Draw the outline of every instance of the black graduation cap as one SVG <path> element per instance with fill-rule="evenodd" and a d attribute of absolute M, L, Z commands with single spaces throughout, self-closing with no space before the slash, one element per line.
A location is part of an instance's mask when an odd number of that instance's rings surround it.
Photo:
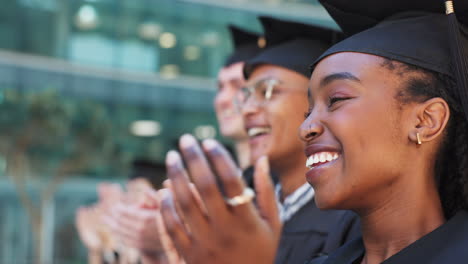
<path fill-rule="evenodd" d="M 238 27 L 233 25 L 228 26 L 233 41 L 234 47 L 234 52 L 229 56 L 225 62 L 224 66 L 228 66 L 235 63 L 240 62 L 246 61 L 252 58 L 258 54 L 262 49 L 264 45 L 264 41 L 263 37 L 258 34 L 248 31 L 242 29 Z"/>
<path fill-rule="evenodd" d="M 386 0 L 382 1 L 358 0 L 354 1 L 344 0 L 318 0 L 327 10 L 332 17 L 346 34 L 349 35 L 362 31 L 376 25 L 381 21 L 397 13 L 412 11 L 425 11 L 433 13 L 445 14 L 445 8 L 443 0 Z M 454 0 L 459 18 L 464 24 L 468 24 L 468 16 L 466 16 L 468 1 L 464 0 Z M 459 15 L 464 13 L 464 15 Z"/>
<path fill-rule="evenodd" d="M 282 20 L 269 17 L 260 17 L 259 19 L 264 29 L 266 45 L 264 51 L 259 54 L 251 60 L 247 61 L 244 67 L 244 75 L 247 79 L 256 67 L 263 64 L 270 64 L 280 66 L 297 72 L 304 75 L 308 78 L 310 75 L 310 69 L 307 67 L 330 46 L 338 37 L 339 33 L 333 30 L 311 25 L 295 22 Z"/>
<path fill-rule="evenodd" d="M 390 1 L 360 0 L 319 0 L 345 33 L 350 37 L 335 45 L 325 52 L 315 63 L 327 56 L 340 52 L 358 52 L 371 54 L 413 65 L 450 76 L 456 83 L 456 90 L 454 94 L 458 97 L 468 120 L 468 27 L 468 0 L 443 1 L 439 0 L 394 0 Z"/>

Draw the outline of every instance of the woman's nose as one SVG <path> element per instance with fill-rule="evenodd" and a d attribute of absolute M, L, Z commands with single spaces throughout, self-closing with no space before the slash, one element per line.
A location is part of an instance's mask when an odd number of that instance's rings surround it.
<path fill-rule="evenodd" d="M 317 114 L 310 114 L 302 124 L 301 123 L 300 130 L 300 136 L 301 140 L 306 141 L 310 141 L 316 138 L 322 134 L 324 130 L 324 128 L 321 122 L 320 122 Z"/>

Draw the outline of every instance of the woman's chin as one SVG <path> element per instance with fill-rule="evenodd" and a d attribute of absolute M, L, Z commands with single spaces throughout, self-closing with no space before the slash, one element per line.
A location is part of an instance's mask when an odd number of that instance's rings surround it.
<path fill-rule="evenodd" d="M 322 210 L 330 210 L 345 209 L 344 207 L 343 209 L 343 204 L 339 202 L 339 200 L 335 198 L 337 197 L 332 197 L 331 198 L 330 193 L 322 194 L 321 193 L 316 191 L 315 196 L 315 202 L 317 207 Z"/>

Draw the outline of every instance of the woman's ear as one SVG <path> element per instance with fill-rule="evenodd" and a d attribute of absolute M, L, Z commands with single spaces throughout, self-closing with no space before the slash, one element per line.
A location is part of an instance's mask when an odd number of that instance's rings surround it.
<path fill-rule="evenodd" d="M 419 142 L 423 143 L 432 141 L 438 138 L 442 134 L 444 130 L 447 125 L 450 115 L 450 110 L 448 105 L 446 101 L 439 97 L 435 97 L 437 98 L 432 98 L 418 105 L 415 112 L 417 121 L 414 127 L 409 136 L 411 140 L 419 144 Z"/>

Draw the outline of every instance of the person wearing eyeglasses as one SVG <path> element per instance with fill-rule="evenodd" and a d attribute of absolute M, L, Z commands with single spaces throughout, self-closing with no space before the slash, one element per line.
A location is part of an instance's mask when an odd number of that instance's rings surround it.
<path fill-rule="evenodd" d="M 243 115 L 251 153 L 251 161 L 256 171 L 254 181 L 255 193 L 240 180 L 240 171 L 233 163 L 221 161 L 220 157 L 227 154 L 213 141 L 204 141 L 201 150 L 193 136 L 184 135 L 179 143 L 180 153 L 173 151 L 168 153 L 166 163 L 172 186 L 171 190 L 163 193 L 161 210 L 165 225 L 178 250 L 188 263 L 254 263 L 243 261 L 259 259 L 264 263 L 302 263 L 338 247 L 355 236 L 355 216 L 350 216 L 344 211 L 319 211 L 314 202 L 314 190 L 306 183 L 305 174 L 306 170 L 303 146 L 298 136 L 298 128 L 302 122 L 307 105 L 308 64 L 328 47 L 334 37 L 333 31 L 297 23 L 262 17 L 261 21 L 264 28 L 266 44 L 265 50 L 245 64 L 244 68 L 247 84 L 237 96 Z M 276 196 L 267 186 L 272 184 L 270 172 L 264 169 L 268 159 L 272 170 L 278 174 L 279 182 L 276 186 Z M 213 172 L 220 173 L 219 183 L 223 188 L 219 192 L 217 180 L 210 176 Z M 242 247 L 237 241 L 248 241 L 252 248 Z M 190 185 L 187 179 L 192 179 L 194 185 Z M 256 203 L 250 203 L 256 194 Z M 223 258 L 217 258 L 220 251 Z M 262 217 L 263 221 L 254 220 Z"/>
<path fill-rule="evenodd" d="M 314 202 L 314 189 L 305 181 L 306 159 L 303 152 L 303 144 L 298 136 L 298 128 L 303 121 L 304 111 L 307 107 L 307 92 L 310 60 L 317 57 L 331 44 L 336 33 L 330 30 L 266 17 L 260 18 L 265 30 L 267 44 L 272 46 L 245 64 L 244 71 L 247 81 L 238 98 L 244 119 L 245 129 L 248 135 L 252 164 L 262 156 L 267 156 L 270 162 L 271 170 L 278 174 L 278 182 L 275 187 L 278 208 L 283 227 L 275 263 L 302 263 L 312 257 L 332 250 L 341 245 L 347 238 L 355 223 L 355 217 L 347 215 L 344 211 L 319 211 Z M 334 223 L 345 216 L 349 224 L 337 231 L 339 238 L 334 245 L 327 243 L 328 236 Z M 323 155 L 323 160 L 334 160 L 334 155 Z"/>

